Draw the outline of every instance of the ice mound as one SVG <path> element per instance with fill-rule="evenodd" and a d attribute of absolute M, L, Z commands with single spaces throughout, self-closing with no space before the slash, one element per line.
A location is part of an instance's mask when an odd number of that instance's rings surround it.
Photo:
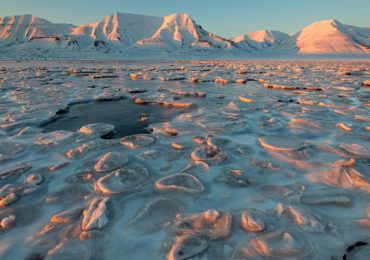
<path fill-rule="evenodd" d="M 350 143 L 341 143 L 339 146 L 339 147 L 353 155 L 360 157 L 369 157 L 370 155 L 370 144 L 366 142 L 362 143 L 364 144 Z"/>
<path fill-rule="evenodd" d="M 241 225 L 245 231 L 255 233 L 262 232 L 266 231 L 269 227 L 270 223 L 269 219 L 266 214 L 265 214 L 261 211 L 254 209 L 248 209 L 250 210 L 246 210 L 241 213 Z"/>
<path fill-rule="evenodd" d="M 112 125 L 106 124 L 97 123 L 93 124 L 89 124 L 84 126 L 79 129 L 79 132 L 85 134 L 97 134 L 101 136 L 103 136 L 111 134 L 114 130 L 114 126 Z"/>
<path fill-rule="evenodd" d="M 141 135 L 136 135 L 125 137 L 120 139 L 120 143 L 125 146 L 132 149 L 136 149 L 144 147 L 149 146 L 153 143 L 155 139 L 151 136 L 150 135 L 140 134 Z"/>
<path fill-rule="evenodd" d="M 198 194 L 204 192 L 204 188 L 202 184 L 195 176 L 188 174 L 174 174 L 162 178 L 158 180 L 155 184 L 155 188 L 158 190 L 163 191 L 177 191 L 192 194 Z"/>
<path fill-rule="evenodd" d="M 350 206 L 351 204 L 351 199 L 349 195 L 345 192 L 341 190 L 331 189 L 325 188 L 327 189 L 314 190 L 306 191 L 302 194 L 300 198 L 300 202 L 307 205 L 316 206 L 334 205 L 343 206 Z"/>
<path fill-rule="evenodd" d="M 107 215 L 107 205 L 106 205 L 109 199 L 110 198 L 96 198 L 91 201 L 91 202 L 87 209 L 83 211 L 83 217 L 81 225 L 81 230 L 84 231 L 88 231 L 96 229 L 100 229 L 109 223 L 109 219 Z"/>
<path fill-rule="evenodd" d="M 127 156 L 121 153 L 117 152 L 109 152 L 100 157 L 94 167 L 95 171 L 100 172 L 107 172 L 115 170 L 120 168 L 128 163 L 128 159 Z"/>
<path fill-rule="evenodd" d="M 191 157 L 193 161 L 201 161 L 207 163 L 219 163 L 224 161 L 228 159 L 228 157 L 226 153 L 222 151 L 219 147 L 212 145 L 204 145 L 197 148 L 192 152 Z"/>
<path fill-rule="evenodd" d="M 208 246 L 208 242 L 200 237 L 193 235 L 185 235 L 183 236 L 177 237 L 169 253 L 167 259 L 170 260 L 185 259 L 193 257 L 201 253 L 206 250 Z"/>
<path fill-rule="evenodd" d="M 26 145 L 22 144 L 23 143 L 5 142 L 0 142 L 0 161 L 4 161 L 8 159 L 16 156 L 23 152 L 26 148 Z"/>
<path fill-rule="evenodd" d="M 318 183 L 322 183 L 330 186 L 335 187 L 346 189 L 350 189 L 359 190 L 368 193 L 370 192 L 370 181 L 369 177 L 363 175 L 354 168 L 342 167 L 333 167 L 326 170 L 320 172 L 307 174 L 307 179 L 313 182 Z"/>
<path fill-rule="evenodd" d="M 229 212 L 221 213 L 216 210 L 211 209 L 204 212 L 188 216 L 189 217 L 182 217 L 174 223 L 174 230 L 175 234 L 179 235 L 194 234 L 206 237 L 212 240 L 226 238 L 230 234 L 232 221 L 232 216 Z"/>
<path fill-rule="evenodd" d="M 293 223 L 298 227 L 307 232 L 320 233 L 324 233 L 331 230 L 332 224 L 326 220 L 322 217 L 306 209 L 303 209 L 291 206 L 284 207 L 281 203 L 277 208 L 277 214 L 286 218 L 292 223 Z"/>
<path fill-rule="evenodd" d="M 7 179 L 12 177 L 17 176 L 30 170 L 31 168 L 32 170 L 32 165 L 29 163 L 25 162 L 20 164 L 14 165 L 8 168 L 2 169 L 0 172 L 0 179 Z"/>
<path fill-rule="evenodd" d="M 250 185 L 250 181 L 248 177 L 246 176 L 244 172 L 238 169 L 223 169 L 219 175 L 217 179 L 220 182 L 228 185 L 232 187 L 245 187 Z"/>
<path fill-rule="evenodd" d="M 287 230 L 277 229 L 277 230 L 262 234 L 254 238 L 245 244 L 241 245 L 233 257 L 233 258 L 238 259 L 252 259 L 275 258 L 294 259 L 308 257 L 313 251 L 313 247 L 309 241 L 303 233 L 293 230 Z"/>
<path fill-rule="evenodd" d="M 51 223 L 60 224 L 66 224 L 71 223 L 78 220 L 82 214 L 83 210 L 83 208 L 82 207 L 78 207 L 73 209 L 64 211 L 59 213 L 52 216 L 50 220 Z"/>
<path fill-rule="evenodd" d="M 130 228 L 138 229 L 140 232 L 145 234 L 155 232 L 159 232 L 166 224 L 170 223 L 176 219 L 176 216 L 184 211 L 184 206 L 180 202 L 164 197 L 160 197 L 148 202 L 142 209 L 140 209 L 137 213 L 130 221 Z"/>
<path fill-rule="evenodd" d="M 119 169 L 107 175 L 100 178 L 96 183 L 95 188 L 104 194 L 108 195 L 112 195 L 126 193 L 130 193 L 137 190 L 150 180 L 150 176 L 149 171 L 145 168 L 138 164 L 130 164 Z"/>
<path fill-rule="evenodd" d="M 296 139 L 292 138 L 273 136 L 265 136 L 267 137 L 262 137 L 258 139 L 261 145 L 262 146 L 268 150 L 275 152 L 289 152 L 298 151 L 304 149 L 306 146 L 306 144 Z"/>

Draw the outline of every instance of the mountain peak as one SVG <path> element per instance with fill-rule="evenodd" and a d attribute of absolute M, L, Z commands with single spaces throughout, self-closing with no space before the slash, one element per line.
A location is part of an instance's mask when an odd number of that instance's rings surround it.
<path fill-rule="evenodd" d="M 166 50 L 201 50 L 203 51 L 227 48 L 228 49 L 234 46 L 233 42 L 213 34 L 205 30 L 199 25 L 186 13 L 175 13 L 165 17 L 163 23 L 159 29 L 149 38 L 138 41 L 137 47 L 148 47 L 163 48 Z"/>
<path fill-rule="evenodd" d="M 25 42 L 35 38 L 44 37 L 52 35 L 56 35 L 69 34 L 71 29 L 74 25 L 52 23 L 44 19 L 28 14 L 23 15 L 19 15 L 4 17 L 0 18 L 0 40 L 12 41 L 13 40 L 19 42 Z"/>
<path fill-rule="evenodd" d="M 295 35 L 287 42 L 287 46 L 295 48 L 298 52 L 303 53 L 369 53 L 369 40 L 358 33 L 357 29 L 347 25 L 345 25 L 334 19 L 318 21 L 309 25 Z"/>
<path fill-rule="evenodd" d="M 72 31 L 72 35 L 81 36 L 90 39 L 107 42 L 108 41 L 129 46 L 141 39 L 151 36 L 159 27 L 163 23 L 163 18 L 159 17 L 136 14 L 123 13 L 119 12 L 115 12 L 99 21 L 94 23 L 82 25 L 76 28 Z"/>
<path fill-rule="evenodd" d="M 185 26 L 190 24 L 193 25 L 196 23 L 194 21 L 188 14 L 184 13 L 175 13 L 164 17 L 164 23 L 167 24 L 175 24 L 179 26 Z"/>
<path fill-rule="evenodd" d="M 336 28 L 340 28 L 344 26 L 344 25 L 337 20 L 335 19 L 331 19 L 327 20 L 317 21 L 307 26 L 305 29 L 310 28 L 310 27 L 319 29 L 323 30 L 327 29 L 325 30 Z"/>
<path fill-rule="evenodd" d="M 261 30 L 259 31 L 251 32 L 244 35 L 243 35 L 233 38 L 233 41 L 237 43 L 241 48 L 249 50 L 258 50 L 268 48 L 275 44 L 276 44 L 290 37 L 285 33 L 279 31 L 269 30 Z"/>

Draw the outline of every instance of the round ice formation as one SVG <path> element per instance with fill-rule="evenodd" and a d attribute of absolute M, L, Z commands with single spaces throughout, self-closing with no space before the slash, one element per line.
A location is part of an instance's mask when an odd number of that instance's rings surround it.
<path fill-rule="evenodd" d="M 312 206 L 328 205 L 347 206 L 351 205 L 351 199 L 345 191 L 329 189 L 327 187 L 326 189 L 322 189 L 316 190 L 305 191 L 300 198 L 300 203 Z"/>
<path fill-rule="evenodd" d="M 0 179 L 5 179 L 10 178 L 23 173 L 26 172 L 32 168 L 32 165 L 28 163 L 21 163 L 23 164 L 19 164 L 12 167 L 11 168 L 3 169 L 0 172 Z"/>
<path fill-rule="evenodd" d="M 50 220 L 51 223 L 60 224 L 65 224 L 73 222 L 79 219 L 82 214 L 83 210 L 84 209 L 80 207 L 72 209 L 64 211 L 59 213 L 52 216 Z"/>
<path fill-rule="evenodd" d="M 337 127 L 342 130 L 345 131 L 352 131 L 353 129 L 351 126 L 342 122 L 341 123 L 337 123 L 336 126 Z"/>
<path fill-rule="evenodd" d="M 301 194 L 304 187 L 298 184 L 296 185 L 287 185 L 283 186 L 279 185 L 265 185 L 260 187 L 260 190 L 262 194 L 263 195 L 267 198 L 274 199 L 272 200 L 284 199 L 289 197 L 295 195 Z"/>
<path fill-rule="evenodd" d="M 207 140 L 205 137 L 197 136 L 195 137 L 193 137 L 192 140 L 194 143 L 199 144 L 204 144 L 208 141 Z"/>
<path fill-rule="evenodd" d="M 172 144 L 171 142 L 171 147 L 174 149 L 179 150 L 183 150 L 189 147 L 189 144 L 185 142 L 173 142 Z"/>
<path fill-rule="evenodd" d="M 8 229 L 11 225 L 16 219 L 15 215 L 9 215 L 9 216 L 4 218 L 0 220 L 0 230 L 3 229 L 3 230 Z"/>
<path fill-rule="evenodd" d="M 292 138 L 283 137 L 275 136 L 264 136 L 266 137 L 262 137 L 258 138 L 259 142 L 260 142 L 261 146 L 268 150 L 275 152 L 292 152 L 301 150 L 305 148 L 306 144 L 296 139 Z"/>
<path fill-rule="evenodd" d="M 158 180 L 155 184 L 155 188 L 158 190 L 167 191 L 176 191 L 188 193 L 193 194 L 198 194 L 204 192 L 204 187 L 200 181 L 194 176 L 189 174 L 174 174 L 162 178 Z"/>
<path fill-rule="evenodd" d="M 194 234 L 206 237 L 212 240 L 225 238 L 229 235 L 231 227 L 232 221 L 232 215 L 227 212 L 222 214 L 215 210 L 208 210 L 202 213 L 196 214 L 186 217 L 181 218 L 174 223 L 174 230 L 175 234 L 179 235 Z"/>
<path fill-rule="evenodd" d="M 246 145 L 239 145 L 237 148 L 237 152 L 242 155 L 247 155 L 252 153 L 252 148 L 250 146 Z"/>
<path fill-rule="evenodd" d="M 28 184 L 35 185 L 39 184 L 43 181 L 43 177 L 38 173 L 33 173 L 35 174 L 31 174 L 26 177 L 24 181 L 24 184 Z"/>
<path fill-rule="evenodd" d="M 226 114 L 234 115 L 238 115 L 241 111 L 237 104 L 233 101 L 231 101 L 228 105 L 222 108 L 221 111 L 225 113 Z"/>
<path fill-rule="evenodd" d="M 156 150 L 144 150 L 144 151 L 136 155 L 136 157 L 137 157 L 144 160 L 153 160 L 158 158 L 162 155 Z"/>
<path fill-rule="evenodd" d="M 370 87 L 370 80 L 364 80 L 362 84 L 363 87 Z"/>
<path fill-rule="evenodd" d="M 137 73 L 130 73 L 130 78 L 133 80 L 138 80 L 140 77 L 141 76 Z"/>
<path fill-rule="evenodd" d="M 25 127 L 16 134 L 17 137 L 27 138 L 38 135 L 39 133 L 40 135 L 40 130 L 36 128 L 30 127 Z"/>
<path fill-rule="evenodd" d="M 325 170 L 318 172 L 314 172 L 307 175 L 307 179 L 315 183 L 323 183 L 330 186 L 347 189 L 359 189 L 365 192 L 370 193 L 370 180 L 368 177 L 364 176 L 354 168 L 344 167 L 332 167 Z"/>
<path fill-rule="evenodd" d="M 35 139 L 35 144 L 42 145 L 55 145 L 61 143 L 66 143 L 73 142 L 73 133 L 71 132 L 66 131 L 62 130 L 59 130 L 57 131 L 45 134 Z"/>
<path fill-rule="evenodd" d="M 150 179 L 150 175 L 147 169 L 137 164 L 131 164 L 133 165 L 125 166 L 110 174 L 100 178 L 97 182 L 95 186 L 97 190 L 107 195 L 112 195 L 132 192 L 133 191 L 139 188 L 144 184 Z"/>
<path fill-rule="evenodd" d="M 11 192 L 9 193 L 4 196 L 0 198 L 0 207 L 4 207 L 9 205 L 15 203 L 19 198 L 15 193 Z"/>
<path fill-rule="evenodd" d="M 137 134 L 139 135 L 135 135 L 124 137 L 120 139 L 120 143 L 125 146 L 132 149 L 136 149 L 144 147 L 151 145 L 154 141 L 154 138 L 151 136 L 147 134 Z"/>
<path fill-rule="evenodd" d="M 278 215 L 282 215 L 288 219 L 304 231 L 308 232 L 319 233 L 324 233 L 326 229 L 326 227 L 328 223 L 324 223 L 324 219 L 319 217 L 319 216 L 307 210 L 301 209 L 291 206 L 285 207 L 280 204 L 279 211 Z"/>
<path fill-rule="evenodd" d="M 168 260 L 175 260 L 188 259 L 192 257 L 200 254 L 206 250 L 208 246 L 208 242 L 205 240 L 197 236 L 193 235 L 184 235 L 186 236 L 181 236 L 176 238 L 175 242 L 172 247 L 168 255 Z"/>
<path fill-rule="evenodd" d="M 250 210 L 246 210 L 241 213 L 241 226 L 248 232 L 254 232 L 254 233 L 266 231 L 267 227 L 268 229 L 269 222 L 268 218 L 263 212 L 256 209 L 248 209 Z"/>
<path fill-rule="evenodd" d="M 80 144 L 80 145 L 70 149 L 65 153 L 65 156 L 68 158 L 74 158 L 80 156 L 81 156 L 92 150 L 97 148 L 99 145 L 100 144 L 96 141 L 91 141 L 91 142 Z"/>
<path fill-rule="evenodd" d="M 97 134 L 101 136 L 103 136 L 111 134 L 114 130 L 114 126 L 109 124 L 97 123 L 92 123 L 94 124 L 89 124 L 84 126 L 79 129 L 79 132 L 85 134 Z"/>
<path fill-rule="evenodd" d="M 341 143 L 339 146 L 339 147 L 348 152 L 352 154 L 357 156 L 364 157 L 370 156 L 370 145 L 367 146 L 355 143 Z M 365 142 L 364 142 L 365 144 L 367 143 Z"/>
<path fill-rule="evenodd" d="M 183 213 L 183 206 L 179 202 L 166 198 L 159 197 L 153 200 L 146 204 L 143 208 L 139 210 L 135 217 L 130 221 L 130 227 L 137 229 L 144 233 L 150 233 L 162 230 L 163 225 L 174 220 L 178 214 Z"/>
<path fill-rule="evenodd" d="M 233 259 L 276 259 L 300 259 L 308 256 L 313 252 L 313 248 L 308 239 L 305 238 L 303 233 L 293 230 L 288 230 L 279 229 L 266 233 L 264 233 L 253 238 L 248 242 L 240 246 L 233 257 Z"/>
<path fill-rule="evenodd" d="M 206 145 L 198 147 L 195 151 L 192 152 L 191 156 L 192 160 L 197 161 L 202 161 L 208 163 L 218 163 L 227 160 L 228 158 L 227 154 L 221 150 L 221 149 L 216 146 L 212 145 Z"/>
<path fill-rule="evenodd" d="M 237 79 L 236 78 L 235 83 L 239 84 L 243 84 L 247 83 L 247 80 L 245 79 Z"/>
<path fill-rule="evenodd" d="M 24 144 L 11 142 L 5 141 L 1 142 L 0 143 L 0 161 L 6 160 L 16 156 L 22 152 L 26 149 L 26 146 Z"/>
<path fill-rule="evenodd" d="M 243 171 L 236 169 L 226 169 L 222 170 L 217 179 L 219 182 L 224 183 L 230 186 L 239 187 L 245 187 L 249 185 L 251 183 L 250 182 L 243 172 Z"/>
<path fill-rule="evenodd" d="M 83 217 L 81 225 L 81 230 L 84 231 L 88 231 L 96 229 L 100 229 L 106 225 L 108 224 L 109 220 L 107 216 L 107 207 L 106 205 L 109 199 L 110 198 L 96 198 L 91 201 L 91 202 L 87 209 L 83 211 Z"/>
<path fill-rule="evenodd" d="M 94 169 L 98 172 L 107 172 L 112 171 L 118 169 L 122 167 L 128 163 L 128 159 L 127 156 L 121 153 L 117 152 L 108 152 L 99 158 L 98 162 L 95 164 Z"/>
<path fill-rule="evenodd" d="M 240 101 L 246 103 L 254 103 L 254 100 L 251 98 L 240 96 L 239 97 Z"/>

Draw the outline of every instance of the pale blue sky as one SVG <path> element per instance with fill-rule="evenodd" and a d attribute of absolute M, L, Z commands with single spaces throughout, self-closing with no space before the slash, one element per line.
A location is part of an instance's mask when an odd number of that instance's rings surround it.
<path fill-rule="evenodd" d="M 189 13 L 195 21 L 206 29 L 225 37 L 231 37 L 253 31 L 264 29 L 275 29 L 289 33 L 293 33 L 301 29 L 305 26 L 317 20 L 324 20 L 334 18 L 346 24 L 361 26 L 370 26 L 370 0 L 365 0 L 0 0 L 0 16 L 6 16 L 18 14 L 32 14 L 49 20 L 53 22 L 65 22 L 77 25 L 96 21 L 114 12 L 122 12 L 163 16 L 177 12 Z"/>

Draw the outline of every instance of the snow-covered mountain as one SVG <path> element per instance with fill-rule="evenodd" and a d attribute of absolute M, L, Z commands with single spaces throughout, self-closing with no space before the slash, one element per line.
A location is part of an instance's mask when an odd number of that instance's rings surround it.
<path fill-rule="evenodd" d="M 289 35 L 285 33 L 279 31 L 269 30 L 260 30 L 262 31 L 258 31 L 249 33 L 233 38 L 232 40 L 242 48 L 248 50 L 259 50 L 271 47 L 271 46 L 279 43 L 280 42 L 289 38 Z"/>
<path fill-rule="evenodd" d="M 325 20 L 316 22 L 306 27 L 301 31 L 280 43 L 277 49 L 287 50 L 289 51 L 308 54 L 335 53 L 370 53 L 370 28 L 362 28 L 353 26 L 345 25 L 336 20 Z"/>
<path fill-rule="evenodd" d="M 138 40 L 149 37 L 154 34 L 161 25 L 163 21 L 163 17 L 159 17 L 122 13 L 115 13 L 106 17 L 100 21 L 94 23 L 78 26 L 72 30 L 71 35 L 91 40 L 102 43 L 103 42 L 107 44 L 112 43 L 128 47 L 136 43 Z"/>
<path fill-rule="evenodd" d="M 40 38 L 46 39 L 48 37 L 52 40 L 59 36 L 67 35 L 75 26 L 68 24 L 58 24 L 52 23 L 44 19 L 35 16 L 29 15 L 23 15 L 21 16 L 14 16 L 4 17 L 0 18 L 0 42 L 5 42 L 12 43 L 16 42 L 19 43 L 36 40 Z"/>
<path fill-rule="evenodd" d="M 165 17 L 162 24 L 156 32 L 151 37 L 144 39 L 138 41 L 135 47 L 149 49 L 147 48 L 163 49 L 168 51 L 189 50 L 223 50 L 236 48 L 236 45 L 231 41 L 216 35 L 205 30 L 199 25 L 187 14 L 173 14 Z"/>
<path fill-rule="evenodd" d="M 236 58 L 253 53 L 274 54 L 288 53 L 293 54 L 365 54 L 370 55 L 370 28 L 345 25 L 335 20 L 331 20 L 315 22 L 294 35 L 290 36 L 282 32 L 268 30 L 249 33 L 234 38 L 230 40 L 206 31 L 187 14 L 174 14 L 164 17 L 119 13 L 115 13 L 97 22 L 78 26 L 67 24 L 53 23 L 44 19 L 30 15 L 14 16 L 0 18 L 0 59 L 12 59 L 20 57 L 75 58 L 97 58 L 101 55 L 106 54 L 111 58 L 127 57 L 134 58 L 138 55 L 143 58 L 164 57 L 178 57 L 185 58 L 204 54 L 211 58 L 215 55 L 231 55 Z"/>

